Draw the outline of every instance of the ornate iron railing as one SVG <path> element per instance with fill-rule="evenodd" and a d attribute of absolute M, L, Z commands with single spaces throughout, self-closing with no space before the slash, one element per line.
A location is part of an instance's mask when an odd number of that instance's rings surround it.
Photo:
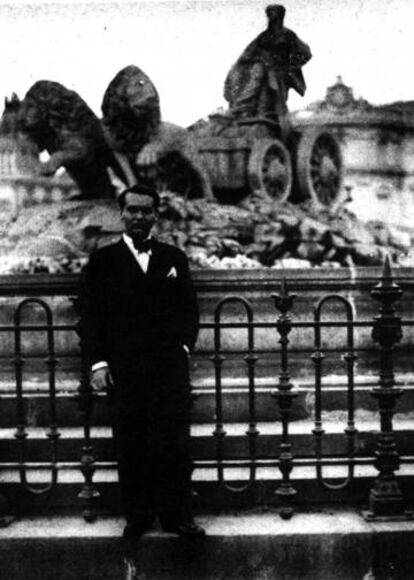
<path fill-rule="evenodd" d="M 245 299 L 237 296 L 229 296 L 222 299 L 217 305 L 214 312 L 214 355 L 211 357 L 215 367 L 216 418 L 216 425 L 212 435 L 216 441 L 216 455 L 218 479 L 219 484 L 229 491 L 239 492 L 246 491 L 254 484 L 256 472 L 256 440 L 259 433 L 257 429 L 255 389 L 255 366 L 257 359 L 254 346 L 254 317 L 252 305 Z M 237 486 L 226 483 L 224 475 L 224 449 L 223 445 L 226 432 L 223 427 L 222 392 L 221 370 L 224 359 L 221 348 L 221 329 L 223 325 L 221 318 L 222 312 L 225 306 L 230 303 L 242 305 L 246 313 L 247 319 L 247 351 L 244 358 L 247 365 L 248 385 L 248 428 L 246 433 L 249 443 L 249 477 L 247 483 Z"/>
<path fill-rule="evenodd" d="M 373 465 L 380 471 L 370 493 L 369 508 L 365 513 L 367 518 L 401 515 L 408 515 L 395 473 L 401 462 L 395 443 L 392 422 L 395 401 L 404 390 L 396 387 L 393 368 L 393 353 L 395 345 L 401 340 L 403 326 L 414 326 L 414 321 L 408 320 L 402 321 L 394 312 L 392 304 L 403 292 L 393 281 L 390 265 L 387 258 L 381 280 L 372 291 L 372 297 L 381 303 L 380 314 L 373 320 L 355 320 L 353 300 L 339 294 L 329 294 L 318 301 L 315 307 L 313 321 L 294 321 L 293 316 L 293 306 L 296 295 L 289 292 L 286 281 L 282 281 L 280 294 L 272 295 L 280 316 L 273 322 L 254 322 L 253 304 L 237 296 L 226 297 L 218 303 L 215 310 L 214 323 L 204 324 L 204 328 L 212 328 L 214 332 L 214 352 L 211 358 L 215 368 L 216 412 L 216 425 L 212 434 L 216 441 L 216 464 L 218 484 L 227 490 L 236 492 L 250 490 L 257 483 L 255 475 L 260 467 L 279 467 L 282 478 L 275 491 L 281 502 L 280 514 L 283 519 L 289 519 L 294 511 L 290 501 L 298 494 L 290 477 L 294 467 L 315 467 L 315 477 L 321 486 L 332 492 L 344 489 L 355 479 L 355 465 Z M 226 359 L 221 346 L 221 331 L 231 329 L 247 329 L 247 359 L 250 364 L 248 373 L 249 427 L 245 434 L 249 438 L 248 457 L 240 459 L 224 453 L 224 443 L 226 431 L 222 408 L 223 389 L 222 384 L 222 366 Z M 279 335 L 280 374 L 272 396 L 277 400 L 282 430 L 281 434 L 280 453 L 269 459 L 257 457 L 257 441 L 261 434 L 257 427 L 256 412 L 255 366 L 258 360 L 257 352 L 254 348 L 256 330 L 275 327 Z M 313 350 L 309 353 L 314 366 L 314 381 L 315 403 L 313 436 L 315 443 L 314 458 L 294 458 L 289 430 L 292 401 L 298 393 L 291 378 L 288 355 L 301 349 L 290 347 L 289 335 L 292 329 L 313 329 Z M 322 419 L 323 405 L 323 364 L 325 356 L 322 346 L 322 333 L 325 328 L 345 329 L 346 339 L 343 348 L 326 348 L 330 353 L 340 349 L 344 361 L 347 386 L 347 417 L 344 435 L 346 442 L 346 453 L 336 457 L 324 456 L 323 449 L 324 432 Z M 358 433 L 355 424 L 355 367 L 358 349 L 366 352 L 367 348 L 357 349 L 355 345 L 354 330 L 363 328 L 372 329 L 372 339 L 381 346 L 378 352 L 380 369 L 379 386 L 372 389 L 372 395 L 378 399 L 381 421 L 375 458 L 356 454 L 356 440 Z M 247 313 L 245 322 L 221 322 L 222 309 L 229 303 L 241 303 Z M 227 482 L 224 475 L 226 468 L 248 468 L 249 475 L 244 484 L 236 485 Z M 324 467 L 345 466 L 347 471 L 342 480 L 334 483 L 324 476 Z M 334 304 L 343 307 L 345 319 L 323 320 L 322 315 L 326 306 Z M 206 468 L 210 463 L 196 460 L 194 465 Z M 405 463 L 414 463 L 414 457 L 406 457 L 401 460 Z"/>
<path fill-rule="evenodd" d="M 325 297 L 320 301 L 315 309 L 314 317 L 315 325 L 315 338 L 314 342 L 315 350 L 311 357 L 315 367 L 315 425 L 313 431 L 315 439 L 316 474 L 319 482 L 328 489 L 333 490 L 342 489 L 350 483 L 354 477 L 355 438 L 357 433 L 354 418 L 355 413 L 354 396 L 354 368 L 356 357 L 354 346 L 354 313 L 351 302 L 342 296 L 332 294 Z M 346 317 L 346 350 L 343 356 L 347 366 L 347 409 L 348 419 L 345 431 L 348 445 L 347 451 L 348 469 L 348 475 L 342 482 L 335 484 L 326 481 L 323 476 L 323 453 L 322 446 L 323 436 L 325 432 L 322 425 L 322 383 L 323 375 L 322 368 L 324 357 L 321 336 L 322 329 L 321 324 L 321 317 L 323 309 L 326 304 L 335 302 L 344 306 Z"/>
<path fill-rule="evenodd" d="M 55 353 L 54 339 L 53 316 L 50 306 L 44 301 L 38 298 L 27 298 L 19 303 L 14 314 L 14 357 L 12 363 L 15 369 L 17 424 L 15 436 L 19 444 L 19 457 L 18 464 L 21 484 L 25 491 L 35 495 L 47 493 L 56 485 L 58 477 L 57 456 L 58 441 L 60 434 L 57 424 L 56 397 L 56 380 L 55 371 L 58 363 Z M 23 310 L 30 305 L 36 305 L 42 309 L 46 318 L 44 329 L 47 334 L 47 356 L 46 361 L 49 392 L 50 414 L 50 423 L 46 435 L 51 443 L 51 454 L 50 469 L 51 475 L 50 482 L 41 486 L 30 485 L 27 478 L 27 469 L 25 447 L 25 443 L 28 436 L 26 416 L 24 409 L 23 376 L 23 369 L 25 360 L 22 349 L 22 335 L 23 331 L 21 318 Z"/>
<path fill-rule="evenodd" d="M 387 260 L 380 282 L 371 290 L 372 297 L 381 304 L 376 319 L 357 320 L 355 316 L 353 299 L 340 293 L 330 293 L 317 300 L 312 313 L 300 318 L 296 316 L 296 303 L 300 296 L 290 292 L 290 282 L 281 281 L 279 294 L 268 295 L 274 302 L 274 317 L 258 321 L 253 301 L 242 296 L 229 295 L 215 302 L 211 320 L 204 318 L 201 327 L 203 332 L 211 332 L 210 350 L 205 348 L 197 356 L 211 361 L 214 378 L 215 418 L 211 433 L 214 449 L 214 459 L 194 458 L 194 468 L 215 470 L 217 485 L 229 493 L 249 493 L 257 485 L 259 469 L 273 469 L 274 490 L 280 504 L 280 513 L 283 518 L 291 517 L 298 492 L 294 470 L 301 468 L 314 468 L 314 478 L 330 493 L 340 492 L 356 479 L 355 467 L 359 465 L 373 465 L 379 471 L 370 493 L 367 517 L 406 516 L 405 502 L 395 473 L 402 463 L 414 463 L 414 457 L 399 457 L 393 430 L 394 403 L 404 393 L 395 380 L 395 350 L 402 337 L 402 328 L 414 326 L 414 320 L 402 319 L 394 312 L 394 303 L 402 296 L 402 290 L 393 280 L 390 266 Z M 61 323 L 54 319 L 54 306 L 40 296 L 55 294 L 73 302 L 76 311 L 76 285 L 72 279 L 71 284 L 58 286 L 52 293 L 45 283 L 38 285 L 34 293 L 29 286 L 20 286 L 22 301 L 15 303 L 12 322 L 0 325 L 0 337 L 10 334 L 14 337 L 12 364 L 15 388 L 17 457 L 15 462 L 0 461 L 0 470 L 15 467 L 18 472 L 22 492 L 35 495 L 52 493 L 59 482 L 59 473 L 67 464 L 60 453 L 60 436 L 65 425 L 59 425 L 59 415 L 56 402 L 56 367 L 67 356 L 56 348 L 56 333 L 67 333 L 72 344 L 79 340 L 75 314 L 72 321 Z M 79 453 L 79 462 L 70 464 L 82 473 L 83 484 L 77 497 L 83 502 L 85 519 L 91 521 L 96 517 L 99 488 L 94 476 L 101 467 L 115 467 L 115 462 L 102 462 L 96 455 L 92 433 L 96 398 L 89 381 L 89 372 L 81 343 L 75 354 L 79 384 L 76 395 L 83 426 L 83 443 Z M 222 347 L 223 333 L 229 330 L 246 331 L 244 348 L 238 347 L 238 354 L 244 361 L 246 380 L 247 414 L 245 436 L 247 442 L 245 455 L 235 454 L 225 444 L 229 441 L 223 404 L 226 391 L 223 385 L 223 366 L 231 349 Z M 49 398 L 49 426 L 46 435 L 51 445 L 50 460 L 44 462 L 32 460 L 27 450 L 27 442 L 30 437 L 25 406 L 25 368 L 28 357 L 39 358 L 45 355 Z M 372 395 L 378 402 L 380 419 L 375 456 L 358 453 L 358 431 L 355 425 L 355 380 L 357 354 L 361 358 L 369 350 L 376 353 L 379 362 L 378 385 L 372 389 Z M 324 452 L 324 385 L 326 356 L 333 353 L 342 355 L 347 394 L 346 419 L 343 436 L 345 451 L 332 457 Z M 292 359 L 297 353 L 306 354 L 313 367 L 314 405 L 313 426 L 309 424 L 309 436 L 314 438 L 314 455 L 307 457 L 295 452 L 291 431 L 293 425 L 292 404 L 298 393 Z M 279 412 L 274 433 L 280 429 L 270 456 L 261 454 L 259 442 L 263 436 L 257 405 L 258 365 L 263 348 L 257 347 L 257 334 L 269 329 L 275 332 L 275 343 L 265 347 L 274 357 L 275 366 L 273 386 L 268 389 L 269 405 Z M 33 332 L 46 334 L 45 347 L 34 354 L 25 354 L 23 337 Z M 343 346 L 325 344 L 324 330 L 345 330 Z M 355 346 L 355 333 L 362 329 L 371 330 L 373 340 L 371 345 Z M 50 471 L 49 481 L 39 484 L 30 480 L 31 467 Z M 312 338 L 305 347 L 295 345 L 292 331 L 311 333 Z M 24 323 L 24 315 L 33 307 L 45 317 L 45 321 Z M 343 478 L 333 482 L 324 470 L 333 466 L 344 468 Z M 0 523 L 8 523 L 5 499 L 0 496 Z M 333 319 L 326 318 L 325 311 L 334 305 L 343 311 L 343 319 L 337 313 Z M 244 476 L 237 479 L 226 477 L 231 470 L 244 470 Z M 238 316 L 227 316 L 227 308 L 237 309 Z M 8 292 L 0 288 L 0 294 L 7 302 Z M 200 386 L 195 393 L 202 395 L 204 391 Z M 196 403 L 202 404 L 201 395 Z"/>

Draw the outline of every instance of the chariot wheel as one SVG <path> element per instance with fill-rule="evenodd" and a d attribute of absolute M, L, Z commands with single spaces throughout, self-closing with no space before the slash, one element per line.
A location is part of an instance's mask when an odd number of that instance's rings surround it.
<path fill-rule="evenodd" d="M 339 143 L 335 137 L 325 130 L 316 129 L 305 129 L 298 141 L 296 155 L 296 174 L 299 198 L 304 199 L 312 199 L 319 208 L 329 208 L 335 205 L 339 198 L 341 192 L 342 178 L 342 156 Z"/>
<path fill-rule="evenodd" d="M 263 190 L 275 200 L 281 202 L 286 200 L 290 195 L 292 184 L 292 165 L 289 151 L 286 148 L 280 141 L 272 139 L 258 139 L 254 143 L 248 162 L 248 173 L 249 183 L 251 190 Z"/>

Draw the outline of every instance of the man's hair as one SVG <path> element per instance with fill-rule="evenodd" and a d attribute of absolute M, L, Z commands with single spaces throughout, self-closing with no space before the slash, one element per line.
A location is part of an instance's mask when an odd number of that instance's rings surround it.
<path fill-rule="evenodd" d="M 122 191 L 118 198 L 118 203 L 121 210 L 125 207 L 126 199 L 126 194 L 130 193 L 149 196 L 153 199 L 154 207 L 157 211 L 160 203 L 160 198 L 158 192 L 153 188 L 147 185 L 141 184 L 136 184 Z"/>
<path fill-rule="evenodd" d="M 286 10 L 284 6 L 279 4 L 271 4 L 266 7 L 265 11 L 266 15 L 269 19 L 272 18 L 276 18 L 283 21 L 284 18 L 286 13 Z"/>

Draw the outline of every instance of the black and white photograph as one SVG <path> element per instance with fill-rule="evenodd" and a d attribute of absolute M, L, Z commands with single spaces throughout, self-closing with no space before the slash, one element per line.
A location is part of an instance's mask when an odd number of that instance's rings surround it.
<path fill-rule="evenodd" d="M 412 580 L 414 571 L 414 7 L 413 0 L 284 0 L 280 3 L 255 0 L 0 0 L 0 580 Z"/>

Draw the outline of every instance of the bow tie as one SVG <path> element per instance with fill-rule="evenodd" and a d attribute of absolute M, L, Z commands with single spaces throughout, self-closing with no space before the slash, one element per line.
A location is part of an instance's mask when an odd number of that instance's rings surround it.
<path fill-rule="evenodd" d="M 142 241 L 135 239 L 133 239 L 133 243 L 134 247 L 138 252 L 139 253 L 147 253 L 151 250 L 152 246 L 151 240 L 149 239 Z"/>

